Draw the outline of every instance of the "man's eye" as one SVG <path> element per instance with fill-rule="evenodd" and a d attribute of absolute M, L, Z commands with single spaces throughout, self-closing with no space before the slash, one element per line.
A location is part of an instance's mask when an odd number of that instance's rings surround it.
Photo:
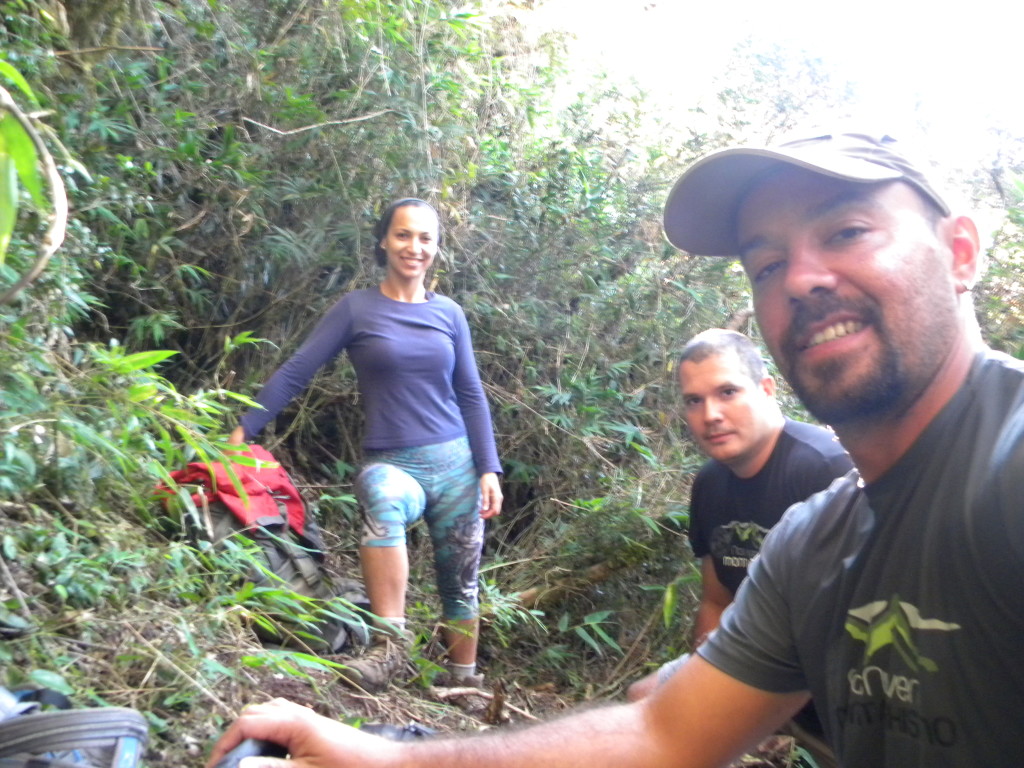
<path fill-rule="evenodd" d="M 782 260 L 771 262 L 756 269 L 753 276 L 753 281 L 757 283 L 761 282 L 774 274 L 782 267 L 784 262 Z"/>
<path fill-rule="evenodd" d="M 866 228 L 858 226 L 852 226 L 848 227 L 845 227 L 837 232 L 832 236 L 831 240 L 835 242 L 844 242 L 854 240 L 863 235 L 867 230 Z"/>

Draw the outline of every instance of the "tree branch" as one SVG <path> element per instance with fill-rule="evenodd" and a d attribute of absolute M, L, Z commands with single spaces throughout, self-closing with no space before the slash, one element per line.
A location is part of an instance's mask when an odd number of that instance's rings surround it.
<path fill-rule="evenodd" d="M 295 129 L 283 131 L 264 124 L 247 117 L 241 118 L 247 122 L 270 131 L 279 135 L 291 135 L 296 134 L 317 128 L 336 125 L 342 125 L 372 119 L 393 111 L 395 111 L 390 109 L 380 110 L 380 111 L 357 117 L 344 120 L 331 121 L 307 126 Z"/>

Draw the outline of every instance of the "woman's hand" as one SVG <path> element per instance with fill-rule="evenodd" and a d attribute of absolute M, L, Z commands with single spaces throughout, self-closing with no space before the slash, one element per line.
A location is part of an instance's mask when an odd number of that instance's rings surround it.
<path fill-rule="evenodd" d="M 245 432 L 243 426 L 239 425 L 231 432 L 227 442 L 232 445 L 243 445 L 245 442 Z"/>
<path fill-rule="evenodd" d="M 497 474 L 492 472 L 483 474 L 480 478 L 481 500 L 480 516 L 485 520 L 500 514 L 503 500 L 503 496 Z"/>
<path fill-rule="evenodd" d="M 291 757 L 287 759 L 252 757 L 242 760 L 242 768 L 342 768 L 346 766 L 358 766 L 364 768 L 387 765 L 399 750 L 398 745 L 321 716 L 307 708 L 282 699 L 276 699 L 266 703 L 247 707 L 236 721 L 224 734 L 213 748 L 206 768 L 212 768 L 231 750 L 247 738 L 261 739 L 278 744 L 287 749 Z"/>

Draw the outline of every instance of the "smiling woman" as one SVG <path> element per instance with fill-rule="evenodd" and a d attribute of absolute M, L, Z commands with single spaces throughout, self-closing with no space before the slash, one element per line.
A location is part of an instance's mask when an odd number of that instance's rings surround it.
<path fill-rule="evenodd" d="M 366 420 L 363 465 L 355 484 L 365 522 L 359 557 L 373 613 L 378 617 L 379 641 L 364 657 L 347 663 L 346 682 L 367 689 L 380 689 L 408 663 L 404 611 L 409 568 L 405 537 L 406 528 L 421 517 L 426 521 L 433 542 L 439 593 L 443 607 L 451 678 L 463 684 L 478 683 L 475 667 L 477 642 L 478 570 L 483 538 L 483 520 L 500 513 L 502 497 L 497 475 L 501 473 L 488 408 L 476 365 L 466 318 L 457 303 L 426 289 L 426 277 L 442 241 L 439 217 L 431 205 L 413 197 L 391 203 L 374 229 L 376 263 L 386 271 L 380 287 L 350 292 L 332 307 L 296 353 L 271 377 L 256 399 L 263 408 L 247 411 L 231 438 L 235 444 L 254 437 L 304 388 L 320 368 L 346 349 L 355 370 Z"/>
<path fill-rule="evenodd" d="M 436 212 L 427 204 L 412 197 L 393 203 L 381 218 L 376 228 L 375 256 L 378 266 L 386 268 L 386 276 L 381 285 L 381 292 L 393 300 L 417 303 L 425 301 L 425 277 L 440 247 L 439 221 Z"/>

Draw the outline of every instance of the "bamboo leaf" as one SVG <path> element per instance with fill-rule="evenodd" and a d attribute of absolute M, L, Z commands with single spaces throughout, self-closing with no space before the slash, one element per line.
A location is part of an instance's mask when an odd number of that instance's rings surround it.
<path fill-rule="evenodd" d="M 677 605 L 678 591 L 677 583 L 674 582 L 669 584 L 666 588 L 663 599 L 662 612 L 664 625 L 667 627 L 671 626 L 671 622 Z"/>
<path fill-rule="evenodd" d="M 12 159 L 6 150 L 6 143 L 0 134 L 0 266 L 2 266 L 11 240 L 17 216 L 17 203 L 16 169 Z"/>
<path fill-rule="evenodd" d="M 27 81 L 12 65 L 4 61 L 0 61 L 0 76 L 3 76 L 24 93 L 36 108 L 42 108 L 34 93 Z"/>
<path fill-rule="evenodd" d="M 151 398 L 157 394 L 159 390 L 155 384 L 149 383 L 132 385 L 127 392 L 128 399 L 134 402 L 141 402 Z"/>
<path fill-rule="evenodd" d="M 599 625 L 591 625 L 591 629 L 600 636 L 601 639 L 610 647 L 621 653 L 622 649 L 618 643 Z"/>
<path fill-rule="evenodd" d="M 49 208 L 49 202 L 43 192 L 43 185 L 38 169 L 38 155 L 34 144 L 22 125 L 16 119 L 6 116 L 0 120 L 0 130 L 6 143 L 6 150 L 13 160 L 17 172 L 17 176 L 21 183 L 29 192 L 35 205 L 41 209 Z"/>
<path fill-rule="evenodd" d="M 152 350 L 131 354 L 109 361 L 109 365 L 115 372 L 125 374 L 149 368 L 161 362 L 178 353 L 172 350 Z"/>
<path fill-rule="evenodd" d="M 579 626 L 574 628 L 575 633 L 584 641 L 599 655 L 603 655 L 603 650 L 594 638 L 582 627 Z"/>
<path fill-rule="evenodd" d="M 57 673 L 49 670 L 37 669 L 29 672 L 29 678 L 35 683 L 45 689 L 51 689 L 69 696 L 75 692 L 72 686 L 68 684 L 64 677 Z"/>

